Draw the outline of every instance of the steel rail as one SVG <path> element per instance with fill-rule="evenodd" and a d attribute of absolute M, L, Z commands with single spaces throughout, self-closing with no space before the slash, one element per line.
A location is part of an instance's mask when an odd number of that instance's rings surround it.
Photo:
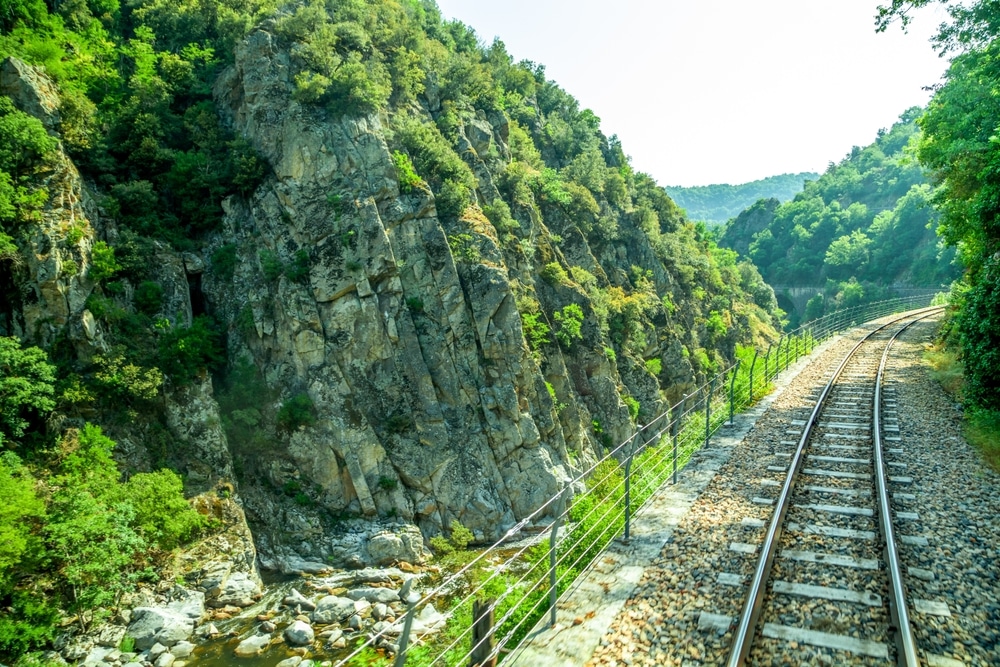
<path fill-rule="evenodd" d="M 896 338 L 913 325 L 934 314 L 933 312 L 915 319 L 895 333 L 887 343 L 881 359 L 876 379 L 874 396 L 873 425 L 875 464 L 875 474 L 881 530 L 886 553 L 886 560 L 888 565 L 890 590 L 889 603 L 891 617 L 896 631 L 894 634 L 897 647 L 897 666 L 902 667 L 919 667 L 916 643 L 910 622 L 905 589 L 891 517 L 891 511 L 882 446 L 881 405 L 882 383 L 890 349 Z"/>
<path fill-rule="evenodd" d="M 769 577 L 783 528 L 784 519 L 789 508 L 791 495 L 804 457 L 804 451 L 821 409 L 835 383 L 856 352 L 875 334 L 905 319 L 943 309 L 938 306 L 911 312 L 878 327 L 860 339 L 841 362 L 822 391 L 806 423 L 792 459 L 780 494 L 776 503 L 776 509 L 768 528 L 754 575 L 751 581 L 748 596 L 739 620 L 727 660 L 727 667 L 739 667 L 745 663 L 752 646 L 753 635 L 761 614 L 765 587 Z"/>

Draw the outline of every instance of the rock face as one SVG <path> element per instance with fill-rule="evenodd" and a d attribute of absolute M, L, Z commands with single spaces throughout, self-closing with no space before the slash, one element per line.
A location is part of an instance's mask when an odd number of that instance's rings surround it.
<path fill-rule="evenodd" d="M 66 336 L 81 357 L 88 358 L 105 347 L 101 329 L 85 306 L 95 284 L 89 277 L 91 251 L 98 232 L 94 225 L 98 220 L 95 203 L 85 189 L 78 170 L 60 146 L 55 152 L 39 184 L 48 191 L 48 199 L 38 222 L 16 240 L 21 251 L 19 262 L 0 262 L 0 290 L 5 293 L 0 302 L 0 336 L 16 336 L 37 346 L 48 347 L 60 336 Z M 0 65 L 0 94 L 8 96 L 20 110 L 37 117 L 51 133 L 59 121 L 58 108 L 59 99 L 54 84 L 41 70 L 9 56 Z"/>
<path fill-rule="evenodd" d="M 661 294 L 677 284 L 646 233 L 630 232 L 619 245 L 591 246 L 573 218 L 557 208 L 545 213 L 549 230 L 535 207 L 512 208 L 521 242 L 509 243 L 475 205 L 453 220 L 440 217 L 434 195 L 424 187 L 400 189 L 390 147 L 394 112 L 346 117 L 294 101 L 294 62 L 287 45 L 266 29 L 255 29 L 237 47 L 234 64 L 218 78 L 213 93 L 226 121 L 267 160 L 273 172 L 251 197 L 226 200 L 223 229 L 208 241 L 203 257 L 225 252 L 236 259 L 230 276 L 207 263 L 200 280 L 208 310 L 229 324 L 230 362 L 250 361 L 272 395 L 272 410 L 307 404 L 310 418 L 289 424 L 274 447 L 252 449 L 230 442 L 247 473 L 241 488 L 263 561 L 280 570 L 296 571 L 296 562 L 354 565 L 424 560 L 424 539 L 460 521 L 479 541 L 494 540 L 561 490 L 583 466 L 636 431 L 625 397 L 650 416 L 662 413 L 698 376 L 688 353 L 703 346 L 692 314 L 678 315 L 671 334 L 655 335 L 615 361 L 607 331 L 585 323 L 580 346 L 533 354 L 526 343 L 519 300 L 526 292 L 549 304 L 573 304 L 592 312 L 599 307 L 577 283 L 544 278 L 544 267 L 576 266 L 604 285 L 633 287 L 636 266 Z M 511 160 L 509 119 L 501 112 L 474 109 L 460 117 L 455 134 L 456 150 L 475 176 L 477 204 L 485 208 L 502 197 L 497 186 Z M 354 531 L 351 523 L 330 524 L 329 515 L 380 519 L 385 530 Z M 431 86 L 420 107 L 404 110 L 432 125 L 439 109 Z M 661 377 L 672 385 L 666 392 L 642 360 L 651 357 L 663 362 Z M 299 503 L 278 502 L 268 487 L 283 489 Z M 558 247 L 546 241 L 554 231 L 563 236 Z M 651 309 L 666 309 L 655 296 Z"/>
<path fill-rule="evenodd" d="M 493 537 L 535 509 L 568 480 L 566 445 L 538 367 L 526 349 L 509 277 L 495 244 L 486 250 L 501 263 L 458 267 L 429 191 L 401 195 L 379 117 L 335 119 L 291 101 L 288 58 L 267 31 L 255 31 L 238 49 L 235 67 L 221 78 L 215 90 L 236 128 L 270 161 L 275 175 L 247 202 L 231 202 L 216 247 L 235 243 L 239 259 L 232 282 L 208 272 L 202 283 L 211 308 L 233 322 L 242 316 L 246 324 L 232 353 L 250 355 L 269 385 L 281 388 L 284 394 L 306 393 L 315 407 L 315 422 L 288 435 L 286 454 L 302 477 L 318 488 L 319 501 L 329 510 L 371 516 L 390 514 L 415 522 L 433 535 L 456 519 L 483 538 Z M 268 281 L 259 262 L 264 250 L 290 263 L 301 250 L 310 258 L 307 278 L 295 282 L 284 275 Z M 367 544 L 372 561 L 385 562 L 421 553 L 401 537 L 402 547 L 382 539 Z M 503 143 L 499 132 L 484 120 L 476 123 L 478 143 Z"/>
<path fill-rule="evenodd" d="M 253 194 L 225 199 L 222 227 L 199 237 L 185 253 L 146 238 L 148 274 L 162 291 L 156 331 L 188 326 L 206 312 L 224 329 L 229 365 L 215 377 L 206 372 L 182 386 L 168 381 L 147 413 L 108 426 L 124 469 L 149 470 L 163 459 L 182 473 L 197 510 L 220 521 L 224 528 L 177 558 L 176 571 L 211 607 L 248 606 L 261 596 L 257 563 L 282 572 L 324 573 L 328 568 L 423 563 L 431 557 L 425 541 L 460 522 L 480 542 L 493 541 L 556 495 L 580 472 L 705 377 L 710 351 L 736 344 L 731 333 L 712 341 L 687 306 L 719 297 L 691 265 L 669 266 L 666 231 L 678 227 L 669 201 L 639 223 L 632 205 L 585 193 L 611 230 L 597 240 L 574 215 L 543 198 L 520 204 L 505 189 L 517 127 L 501 110 L 467 107 L 455 118 L 449 140 L 471 174 L 475 202 L 455 216 L 423 186 L 400 187 L 392 149 L 398 140 L 397 114 L 432 127 L 444 108 L 432 76 L 423 95 L 409 106 L 356 117 L 295 101 L 293 51 L 264 26 L 238 43 L 234 60 L 215 82 L 214 97 L 225 122 L 266 160 L 271 171 Z M 17 335 L 28 343 L 74 352 L 83 366 L 108 351 L 117 331 L 111 318 L 100 321 L 85 307 L 92 292 L 134 314 L 136 285 L 121 277 L 113 292 L 90 279 L 94 244 L 125 239 L 98 206 L 62 149 L 40 177 L 49 195 L 39 223 L 18 240 L 19 261 L 0 261 L 0 335 Z M 0 91 L 58 135 L 60 124 L 56 89 L 40 70 L 10 58 L 0 65 Z M 130 630 L 139 642 L 176 642 L 190 634 L 194 621 L 162 607 L 140 608 Z M 545 316 L 550 338 L 562 330 L 558 310 L 573 306 L 586 314 L 577 341 L 528 343 L 528 313 Z M 382 598 L 367 593 L 356 600 L 323 598 L 313 614 L 317 622 L 343 622 Z M 640 312 L 641 324 L 618 322 L 617 358 L 609 332 L 611 308 Z M 494 224 L 486 214 L 505 197 L 511 201 L 505 224 Z M 627 325 L 643 329 L 626 353 L 621 336 Z M 553 171 L 569 166 L 549 157 L 552 147 L 540 146 Z M 245 404 L 226 403 L 241 381 Z M 596 157 L 626 187 L 611 158 Z M 270 639 L 259 637 L 246 646 L 249 655 Z"/>

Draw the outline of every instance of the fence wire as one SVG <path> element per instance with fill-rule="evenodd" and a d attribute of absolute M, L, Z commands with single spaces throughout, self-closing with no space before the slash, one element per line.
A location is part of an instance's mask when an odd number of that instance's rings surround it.
<path fill-rule="evenodd" d="M 768 393 L 779 374 L 831 336 L 861 323 L 928 304 L 934 295 L 917 295 L 866 304 L 831 313 L 787 333 L 765 350 L 755 350 L 752 359 L 743 359 L 716 374 L 607 453 L 497 540 L 416 600 L 408 600 L 407 617 L 366 635 L 349 655 L 335 663 L 335 667 L 370 665 L 401 667 L 472 664 L 474 657 L 481 662 L 508 653 L 551 611 L 552 600 L 567 589 L 613 539 L 621 535 L 637 512 L 650 501 L 658 488 L 677 476 L 687 462 L 726 422 Z M 406 628 L 430 604 L 445 611 L 445 629 L 407 636 Z M 472 607 L 475 601 L 486 601 L 488 611 L 496 614 L 488 636 L 475 638 Z M 547 526 L 544 532 L 525 538 L 526 529 L 538 525 Z"/>

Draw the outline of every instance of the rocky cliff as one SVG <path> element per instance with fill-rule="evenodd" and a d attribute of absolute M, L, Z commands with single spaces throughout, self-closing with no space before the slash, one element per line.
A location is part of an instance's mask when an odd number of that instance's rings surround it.
<path fill-rule="evenodd" d="M 41 220 L 18 240 L 19 258 L 0 262 L 0 332 L 63 354 L 68 366 L 98 378 L 132 336 L 182 357 L 185 348 L 164 343 L 209 321 L 225 355 L 183 382 L 165 358 L 166 379 L 153 398 L 129 400 L 127 415 L 102 403 L 58 415 L 64 428 L 85 418 L 104 422 L 119 443 L 116 454 L 125 470 L 145 470 L 166 464 L 183 473 L 189 493 L 219 492 L 245 510 L 255 541 L 215 569 L 255 575 L 252 549 L 270 567 L 292 571 L 429 558 L 423 541 L 460 521 L 482 542 L 495 539 L 557 492 L 606 450 L 732 358 L 735 345 L 770 329 L 773 298 L 754 269 L 706 241 L 647 175 L 633 173 L 619 145 L 602 134 L 596 119 L 536 70 L 499 59 L 531 80 L 516 107 L 456 92 L 427 68 L 419 92 L 358 113 L 302 95 L 303 41 L 271 19 L 238 41 L 232 61 L 210 80 L 217 120 L 267 164 L 258 185 L 222 201 L 221 222 L 183 241 L 143 238 L 121 190 L 85 180 L 62 148 L 41 182 L 49 195 Z M 56 88 L 42 70 L 8 59 L 1 91 L 60 136 Z M 142 266 L 108 281 L 92 275 L 94 247 L 99 241 Z M 133 312 L 150 317 L 141 335 L 131 333 Z"/>

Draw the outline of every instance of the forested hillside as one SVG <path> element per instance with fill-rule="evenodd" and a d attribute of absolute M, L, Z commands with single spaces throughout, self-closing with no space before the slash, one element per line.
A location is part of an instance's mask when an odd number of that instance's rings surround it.
<path fill-rule="evenodd" d="M 922 111 L 916 107 L 904 113 L 891 129 L 881 131 L 873 145 L 857 148 L 811 183 L 791 202 L 760 201 L 729 222 L 720 238 L 720 243 L 751 258 L 771 285 L 800 286 L 822 286 L 830 282 L 827 298 L 856 299 L 883 286 L 945 287 L 960 274 L 953 248 L 944 248 L 936 234 L 939 216 L 932 205 L 934 193 L 912 151 L 920 137 L 916 121 Z M 807 316 L 823 314 L 822 297 Z"/>
<path fill-rule="evenodd" d="M 997 63 L 1000 56 L 1000 18 L 995 1 L 979 0 L 969 3 L 895 0 L 880 9 L 880 29 L 886 29 L 891 22 L 900 19 L 905 26 L 910 9 L 931 4 L 945 4 L 951 20 L 943 24 L 934 42 L 941 54 L 954 54 L 944 85 L 937 89 L 920 123 L 923 133 L 916 154 L 938 188 L 933 202 L 941 214 L 939 229 L 944 241 L 958 250 L 966 268 L 963 283 L 953 294 L 965 368 L 965 395 L 971 406 L 993 411 L 991 419 L 995 430 L 1000 423 L 1000 248 L 1000 148 L 996 133 L 1000 118 L 1000 101 L 996 94 L 1000 81 Z"/>
<path fill-rule="evenodd" d="M 781 174 L 738 185 L 721 184 L 688 187 L 676 186 L 665 186 L 666 192 L 686 213 L 690 219 L 710 223 L 723 224 L 759 199 L 776 199 L 780 202 L 788 201 L 801 192 L 806 181 L 815 180 L 819 175 L 810 171 L 796 174 Z"/>
<path fill-rule="evenodd" d="M 463 24 L 443 20 L 432 0 L 311 0 L 279 7 L 271 0 L 71 0 L 2 0 L 0 18 L 0 492 L 0 662 L 50 645 L 70 617 L 80 629 L 95 626 L 120 606 L 166 602 L 161 592 L 197 588 L 210 606 L 247 605 L 261 592 L 257 561 L 284 572 L 427 560 L 426 540 L 459 524 L 478 540 L 492 540 L 525 517 L 598 456 L 735 357 L 737 346 L 774 337 L 774 296 L 754 267 L 706 238 L 650 176 L 633 171 L 619 142 L 535 63 L 514 63 L 499 40 L 487 47 Z"/>

